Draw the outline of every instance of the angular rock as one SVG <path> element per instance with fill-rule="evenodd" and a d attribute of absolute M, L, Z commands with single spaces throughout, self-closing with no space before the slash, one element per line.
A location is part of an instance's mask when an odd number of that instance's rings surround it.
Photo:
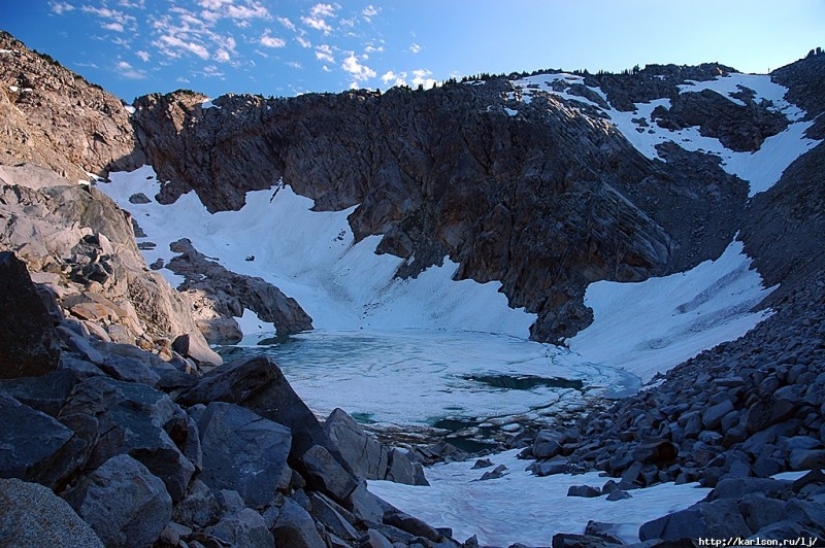
<path fill-rule="evenodd" d="M 288 428 L 266 419 L 240 406 L 221 402 L 213 402 L 208 405 L 197 421 L 202 451 L 202 471 L 199 478 L 214 489 L 235 489 L 251 507 L 261 507 L 272 500 L 287 467 L 287 460 L 292 438 Z"/>
<path fill-rule="evenodd" d="M 291 499 L 286 498 L 272 530 L 276 545 L 294 548 L 327 548 L 317 530 L 314 521 L 307 511 Z"/>
<path fill-rule="evenodd" d="M 178 402 L 188 405 L 221 401 L 242 406 L 265 418 L 290 428 L 293 437 L 288 461 L 293 468 L 301 468 L 301 457 L 312 445 L 319 445 L 327 449 L 344 468 L 349 470 L 349 466 L 335 445 L 323 429 L 313 414 L 291 387 L 278 366 L 266 356 L 255 356 L 234 361 L 203 376 L 196 386 L 180 395 Z"/>
<path fill-rule="evenodd" d="M 397 510 L 385 513 L 383 520 L 384 523 L 405 531 L 416 537 L 423 537 L 433 542 L 441 542 L 444 538 L 443 534 L 439 531 L 421 520 L 403 512 Z"/>
<path fill-rule="evenodd" d="M 104 377 L 94 377 L 77 384 L 70 398 L 60 413 L 60 417 L 75 414 L 89 414 L 96 418 L 99 424 L 99 435 L 91 454 L 89 466 L 98 466 L 116 455 L 127 453 L 142 463 L 155 475 L 163 480 L 173 500 L 178 501 L 183 495 L 195 470 L 194 464 L 182 454 L 181 450 L 164 429 L 165 424 L 184 413 L 167 395 L 142 384 L 118 381 Z M 178 438 L 179 443 L 186 445 L 186 440 Z"/>
<path fill-rule="evenodd" d="M 103 548 L 103 544 L 92 528 L 76 514 L 69 504 L 44 486 L 15 479 L 0 479 L 0 546 L 17 547 L 32 546 L 57 546 L 69 548 Z"/>
<path fill-rule="evenodd" d="M 354 516 L 321 493 L 313 493 L 310 495 L 311 507 L 311 513 L 315 520 L 322 523 L 334 534 L 338 537 L 347 541 L 356 541 L 360 536 L 358 532 L 353 526 Z"/>
<path fill-rule="evenodd" d="M 557 533 L 552 538 L 552 548 L 606 548 L 622 546 L 622 543 L 615 543 L 599 536 L 584 534 Z"/>
<path fill-rule="evenodd" d="M 600 496 L 602 494 L 599 488 L 594 487 L 587 485 L 573 485 L 568 488 L 567 497 L 579 497 L 592 498 Z"/>
<path fill-rule="evenodd" d="M 74 443 L 77 439 L 74 431 L 44 413 L 35 410 L 10 397 L 0 394 L 0 438 L 2 446 L 0 453 L 0 478 L 16 478 L 45 484 L 55 488 L 59 482 L 70 475 L 83 464 L 74 458 L 86 445 L 81 443 L 80 448 Z M 36 435 L 36 443 L 32 442 Z"/>
<path fill-rule="evenodd" d="M 53 322 L 30 277 L 26 265 L 11 252 L 0 251 L 0 308 L 3 312 L 0 316 L 0 379 L 6 379 L 44 375 L 58 368 L 61 352 L 58 338 Z"/>
<path fill-rule="evenodd" d="M 723 499 L 710 502 L 700 502 L 684 510 L 678 511 L 645 523 L 640 527 L 639 538 L 643 541 L 654 539 L 671 540 L 703 538 L 733 538 L 738 537 L 745 538 L 750 536 L 751 532 L 739 511 L 737 501 L 730 499 Z"/>
<path fill-rule="evenodd" d="M 364 479 L 382 480 L 386 478 L 389 458 L 389 448 L 368 435 L 343 409 L 337 408 L 329 416 L 324 424 L 324 429 L 328 436 L 337 446 L 341 454 L 357 477 Z"/>
<path fill-rule="evenodd" d="M 300 457 L 306 471 L 309 484 L 328 494 L 336 500 L 343 503 L 355 489 L 359 485 L 349 472 L 343 468 L 325 448 L 319 445 L 314 445 Z"/>
<path fill-rule="evenodd" d="M 204 527 L 214 522 L 221 516 L 222 512 L 221 506 L 214 494 L 204 482 L 199 479 L 194 479 L 184 496 L 179 502 L 175 504 L 173 511 L 173 519 L 179 523 L 190 524 L 196 527 Z"/>
<path fill-rule="evenodd" d="M 261 515 L 249 508 L 243 508 L 237 512 L 223 517 L 214 525 L 207 528 L 204 532 L 227 543 L 235 548 L 266 548 L 275 546 L 275 541 L 271 532 L 267 529 L 265 520 Z"/>
<path fill-rule="evenodd" d="M 107 461 L 64 496 L 81 518 L 89 524 L 107 547 L 151 547 L 172 518 L 172 501 L 162 481 L 151 474 L 147 468 L 128 455 L 117 455 Z"/>
<path fill-rule="evenodd" d="M 382 534 L 374 529 L 369 529 L 358 545 L 359 548 L 393 548 L 393 544 Z"/>

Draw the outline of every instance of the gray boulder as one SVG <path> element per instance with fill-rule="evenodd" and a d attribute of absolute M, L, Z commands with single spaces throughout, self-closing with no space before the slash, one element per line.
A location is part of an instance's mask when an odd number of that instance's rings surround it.
<path fill-rule="evenodd" d="M 326 544 L 321 537 L 310 514 L 292 499 L 285 498 L 272 531 L 277 546 L 287 546 L 291 548 L 326 548 Z"/>
<path fill-rule="evenodd" d="M 268 529 L 262 516 L 250 508 L 243 508 L 235 513 L 223 517 L 214 525 L 207 528 L 204 532 L 227 543 L 235 548 L 261 548 L 274 547 L 275 543 L 273 535 Z"/>
<path fill-rule="evenodd" d="M 751 533 L 750 529 L 741 514 L 737 502 L 732 499 L 722 499 L 711 502 L 700 502 L 684 510 L 678 511 L 645 523 L 640 527 L 639 534 L 640 540 L 645 541 L 653 539 L 672 540 L 701 538 L 730 538 L 734 537 L 747 538 Z"/>
<path fill-rule="evenodd" d="M 198 422 L 203 458 L 203 468 L 199 478 L 214 489 L 232 489 L 238 491 L 249 506 L 260 507 L 271 501 L 277 489 L 286 477 L 286 487 L 291 476 L 287 463 L 292 436 L 288 428 L 266 419 L 240 406 L 221 402 L 213 402 L 199 415 Z"/>
<path fill-rule="evenodd" d="M 58 369 L 61 350 L 54 324 L 30 277 L 26 265 L 11 252 L 3 251 L 0 254 L 0 308 L 3 312 L 0 316 L 0 378 L 6 379 L 42 375 Z"/>
<path fill-rule="evenodd" d="M 91 454 L 89 465 L 94 468 L 118 454 L 128 454 L 141 462 L 156 476 L 163 480 L 169 493 L 176 502 L 182 497 L 195 470 L 195 466 L 182 452 L 165 430 L 166 425 L 177 423 L 183 412 L 168 396 L 143 384 L 123 382 L 103 377 L 94 377 L 77 384 L 71 397 L 60 413 L 60 417 L 85 414 L 95 417 L 98 422 L 98 435 Z M 187 445 L 187 436 L 193 433 L 181 432 L 175 437 L 182 448 Z"/>
<path fill-rule="evenodd" d="M 79 517 L 66 501 L 55 495 L 50 489 L 35 483 L 29 483 L 16 479 L 0 479 L 0 546 L 9 547 L 54 547 L 58 546 L 68 548 L 102 548 L 103 544 L 90 526 Z"/>
<path fill-rule="evenodd" d="M 339 407 L 331 413 L 324 424 L 324 430 L 336 445 L 344 459 L 358 478 L 372 480 L 384 480 L 413 485 L 428 485 L 421 464 L 410 459 L 409 455 L 397 449 L 385 446 L 367 434 L 356 421 Z"/>
<path fill-rule="evenodd" d="M 67 477 L 82 464 L 75 458 L 86 445 L 77 439 L 73 430 L 47 415 L 21 403 L 10 397 L 0 394 L 0 438 L 2 442 L 2 451 L 0 451 L 0 478 L 16 478 L 56 487 L 63 478 Z M 36 435 L 36 443 L 31 442 Z"/>
<path fill-rule="evenodd" d="M 302 468 L 301 457 L 312 445 L 319 445 L 327 449 L 348 472 L 349 466 L 333 442 L 325 432 L 312 412 L 294 391 L 278 366 L 266 356 L 254 356 L 229 363 L 203 376 L 198 384 L 180 395 L 177 401 L 185 405 L 222 401 L 242 406 L 265 418 L 289 428 L 292 433 L 292 443 L 289 455 L 289 463 L 294 468 Z"/>
<path fill-rule="evenodd" d="M 172 518 L 172 500 L 165 488 L 164 483 L 139 462 L 127 455 L 118 455 L 107 461 L 64 496 L 75 510 L 94 530 L 107 547 L 151 547 Z"/>
<path fill-rule="evenodd" d="M 341 466 L 325 448 L 316 444 L 303 454 L 302 462 L 307 473 L 307 478 L 309 485 L 328 494 L 336 500 L 343 503 L 355 489 L 359 485 L 351 474 Z"/>

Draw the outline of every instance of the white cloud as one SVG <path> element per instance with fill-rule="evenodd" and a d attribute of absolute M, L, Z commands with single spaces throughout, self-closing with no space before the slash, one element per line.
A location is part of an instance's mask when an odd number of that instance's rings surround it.
<path fill-rule="evenodd" d="M 61 15 L 66 12 L 72 11 L 76 8 L 74 6 L 66 2 L 50 2 L 49 5 L 52 12 L 58 15 Z"/>
<path fill-rule="evenodd" d="M 154 44 L 167 56 L 175 58 L 180 56 L 182 52 L 191 53 L 205 60 L 209 58 L 209 52 L 206 47 L 194 41 L 187 41 L 174 35 L 163 35 Z"/>
<path fill-rule="evenodd" d="M 260 38 L 260 44 L 266 47 L 273 48 L 280 48 L 285 46 L 286 42 L 281 38 L 273 37 L 269 35 L 269 29 L 267 29 L 265 34 Z"/>
<path fill-rule="evenodd" d="M 230 53 L 223 49 L 219 49 L 216 53 L 214 59 L 219 62 L 228 62 L 230 59 Z"/>
<path fill-rule="evenodd" d="M 422 48 L 419 44 L 415 43 L 414 43 L 409 47 L 409 51 L 414 54 L 416 54 L 420 52 Z"/>
<path fill-rule="evenodd" d="M 332 17 L 334 14 L 334 7 L 330 4 L 324 4 L 318 3 L 313 6 L 310 11 L 310 15 L 314 17 Z"/>
<path fill-rule="evenodd" d="M 288 18 L 284 17 L 277 17 L 278 22 L 283 26 L 289 30 L 294 31 L 296 31 L 296 27 L 294 23 Z"/>
<path fill-rule="evenodd" d="M 303 69 L 303 67 L 300 62 L 291 61 L 286 63 L 289 66 L 296 69 Z"/>
<path fill-rule="evenodd" d="M 89 5 L 83 5 L 79 9 L 85 13 L 94 15 L 103 20 L 101 24 L 102 28 L 119 32 L 123 32 L 127 28 L 131 30 L 136 29 L 136 18 L 121 11 L 111 9 L 107 7 L 97 7 Z M 54 11 L 54 4 L 52 8 Z"/>
<path fill-rule="evenodd" d="M 312 44 L 311 43 L 310 41 L 301 36 L 299 36 L 295 38 L 301 47 L 306 48 L 310 48 Z"/>
<path fill-rule="evenodd" d="M 368 53 L 379 53 L 384 51 L 384 47 L 382 46 L 374 46 L 373 44 L 369 44 L 365 47 L 365 51 Z"/>
<path fill-rule="evenodd" d="M 329 45 L 320 45 L 315 48 L 315 55 L 318 60 L 325 61 L 331 63 L 335 62 L 332 49 Z"/>
<path fill-rule="evenodd" d="M 372 5 L 368 5 L 362 12 L 362 14 L 367 21 L 370 21 L 372 17 L 378 14 L 380 10 Z"/>
<path fill-rule="evenodd" d="M 122 7 L 136 9 L 145 9 L 145 0 L 137 0 L 133 1 L 127 0 L 119 0 L 118 5 Z"/>
<path fill-rule="evenodd" d="M 142 61 L 147 62 L 148 62 L 150 58 L 150 54 L 148 52 L 141 50 L 140 50 L 136 52 L 136 54 Z"/>
<path fill-rule="evenodd" d="M 415 87 L 420 85 L 427 89 L 434 87 L 437 83 L 435 79 L 431 78 L 432 74 L 431 70 L 423 69 L 417 69 L 413 71 L 413 77 L 412 82 Z"/>
<path fill-rule="evenodd" d="M 132 79 L 143 79 L 147 77 L 145 71 L 135 69 L 127 62 L 123 61 L 119 61 L 115 68 L 119 75 L 125 78 Z"/>
<path fill-rule="evenodd" d="M 334 29 L 326 22 L 325 18 L 334 16 L 334 9 L 332 5 L 318 3 L 311 8 L 309 16 L 302 16 L 301 21 L 307 26 L 316 30 L 322 31 L 325 35 L 330 33 Z"/>
<path fill-rule="evenodd" d="M 196 74 L 206 77 L 223 78 L 225 74 L 219 70 L 215 65 L 207 65 L 200 71 L 195 71 L 195 75 Z"/>
<path fill-rule="evenodd" d="M 406 82 L 407 72 L 396 73 L 393 71 L 389 71 L 381 76 L 381 80 L 386 84 L 392 86 L 407 86 L 407 80 Z"/>
<path fill-rule="evenodd" d="M 352 51 L 341 65 L 341 68 L 352 75 L 356 81 L 364 81 L 376 77 L 376 72 L 368 66 L 361 64 Z"/>
<path fill-rule="evenodd" d="M 227 9 L 227 14 L 230 18 L 243 20 L 254 19 L 270 19 L 271 16 L 267 8 L 258 2 L 249 2 L 245 5 L 237 6 L 230 4 Z"/>

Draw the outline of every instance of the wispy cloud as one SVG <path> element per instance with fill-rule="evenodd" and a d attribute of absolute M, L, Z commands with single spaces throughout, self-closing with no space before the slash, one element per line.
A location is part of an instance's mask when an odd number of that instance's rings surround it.
<path fill-rule="evenodd" d="M 318 60 L 325 61 L 331 63 L 335 62 L 332 49 L 329 45 L 320 45 L 315 48 L 315 55 Z"/>
<path fill-rule="evenodd" d="M 170 57 L 175 58 L 179 57 L 184 53 L 188 53 L 193 54 L 200 58 L 205 60 L 209 58 L 209 50 L 201 44 L 195 41 L 188 41 L 175 35 L 163 35 L 153 44 L 160 49 L 161 52 Z"/>
<path fill-rule="evenodd" d="M 66 12 L 72 11 L 76 8 L 74 6 L 66 2 L 50 2 L 49 5 L 51 11 L 57 15 L 61 15 Z"/>
<path fill-rule="evenodd" d="M 148 62 L 150 58 L 150 54 L 146 51 L 142 50 L 136 51 L 136 55 L 144 62 Z"/>
<path fill-rule="evenodd" d="M 266 47 L 273 48 L 281 48 L 286 46 L 286 42 L 282 39 L 277 37 L 272 37 L 270 34 L 271 30 L 266 29 L 265 33 L 259 40 L 260 44 Z"/>
<path fill-rule="evenodd" d="M 126 29 L 133 30 L 137 29 L 136 17 L 119 10 L 114 10 L 104 6 L 100 7 L 89 5 L 84 5 L 79 8 L 84 13 L 93 15 L 101 19 L 101 28 L 118 32 L 124 32 Z"/>
<path fill-rule="evenodd" d="M 142 70 L 138 70 L 133 67 L 127 62 L 123 61 L 119 61 L 115 67 L 116 72 L 122 77 L 129 79 L 135 79 L 137 80 L 146 78 L 146 72 Z"/>
<path fill-rule="evenodd" d="M 117 32 L 124 32 L 124 27 L 121 23 L 115 22 L 110 22 L 112 23 L 107 23 L 102 25 L 102 28 L 107 30 L 111 30 Z"/>
<path fill-rule="evenodd" d="M 419 44 L 415 43 L 413 43 L 408 49 L 411 53 L 416 54 L 420 52 L 422 48 Z"/>
<path fill-rule="evenodd" d="M 288 18 L 279 16 L 278 18 L 277 16 L 277 21 L 283 26 L 289 30 L 294 31 L 296 31 L 296 27 L 294 23 Z"/>
<path fill-rule="evenodd" d="M 367 7 L 362 10 L 362 14 L 365 20 L 370 21 L 374 16 L 379 14 L 380 10 L 372 5 L 368 5 Z"/>
<path fill-rule="evenodd" d="M 295 38 L 295 39 L 301 47 L 305 48 L 309 48 L 312 46 L 311 42 L 307 39 L 301 36 L 299 36 Z"/>
<path fill-rule="evenodd" d="M 316 30 L 322 31 L 325 35 L 331 33 L 333 29 L 326 19 L 334 16 L 335 8 L 330 4 L 317 3 L 311 8 L 308 16 L 302 16 L 301 21 L 307 26 Z"/>
<path fill-rule="evenodd" d="M 344 61 L 341 66 L 343 70 L 351 74 L 356 81 L 365 81 L 370 79 L 376 77 L 377 73 L 369 67 L 360 63 L 358 59 L 354 54 L 354 52 L 350 52 L 350 54 Z"/>

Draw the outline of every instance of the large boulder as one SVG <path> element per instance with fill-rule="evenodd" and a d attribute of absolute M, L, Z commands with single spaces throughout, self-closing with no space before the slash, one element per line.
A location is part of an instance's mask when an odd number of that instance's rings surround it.
<path fill-rule="evenodd" d="M 180 395 L 177 402 L 187 405 L 220 401 L 237 404 L 253 411 L 258 415 L 289 428 L 292 433 L 292 443 L 289 455 L 289 462 L 292 467 L 302 469 L 301 456 L 313 446 L 318 444 L 328 450 L 339 463 L 349 472 L 350 468 L 336 446 L 325 432 L 312 412 L 294 391 L 276 363 L 266 356 L 254 356 L 229 363 L 203 376 L 198 384 Z"/>
<path fill-rule="evenodd" d="M 177 501 L 182 497 L 195 470 L 195 466 L 182 452 L 191 437 L 197 436 L 195 431 L 181 430 L 178 425 L 186 420 L 185 413 L 165 394 L 143 384 L 118 381 L 104 377 L 93 377 L 78 384 L 60 414 L 60 418 L 81 415 L 92 415 L 98 422 L 89 464 L 93 467 L 99 466 L 116 455 L 129 454 L 143 464 L 156 476 L 162 479 L 173 499 Z M 176 427 L 176 440 L 170 437 L 167 429 L 171 430 Z"/>
<path fill-rule="evenodd" d="M 26 265 L 11 252 L 3 251 L 0 255 L 0 308 L 3 312 L 0 316 L 0 378 L 6 379 L 42 375 L 57 369 L 59 365 L 60 347 L 54 324 L 30 277 Z"/>
<path fill-rule="evenodd" d="M 712 502 L 700 502 L 684 510 L 678 511 L 645 523 L 640 527 L 639 537 L 642 542 L 653 539 L 659 539 L 673 541 L 681 539 L 706 538 L 745 538 L 750 536 L 752 532 L 741 514 L 736 500 L 730 499 L 720 499 Z"/>
<path fill-rule="evenodd" d="M 17 401 L 13 398 L 0 394 L 0 439 L 2 443 L 0 454 L 0 478 L 16 478 L 41 483 L 51 487 L 57 487 L 59 483 L 69 476 L 82 464 L 83 458 L 78 459 L 87 445 L 75 435 L 73 430 L 49 416 Z"/>
<path fill-rule="evenodd" d="M 94 530 L 107 547 L 139 548 L 152 546 L 171 519 L 172 511 L 172 501 L 162 481 L 151 474 L 147 468 L 128 455 L 117 455 L 106 462 L 64 496 L 77 512 Z"/>
<path fill-rule="evenodd" d="M 331 413 L 324 424 L 324 430 L 336 445 L 356 476 L 363 479 L 374 480 L 386 480 L 413 485 L 428 485 L 423 473 L 423 469 L 420 464 L 411 460 L 408 455 L 394 448 L 389 448 L 367 434 L 360 425 L 339 407 Z"/>
<path fill-rule="evenodd" d="M 262 507 L 272 500 L 279 485 L 287 487 L 291 476 L 287 461 L 292 439 L 289 429 L 272 421 L 263 418 L 248 409 L 229 403 L 213 402 L 199 415 L 197 420 L 203 455 L 203 465 L 200 479 L 214 489 L 231 489 L 237 491 L 249 506 Z"/>
<path fill-rule="evenodd" d="M 76 514 L 69 504 L 44 486 L 15 479 L 0 479 L 0 546 L 11 547 L 61 546 L 67 548 L 103 548 L 103 544 L 93 529 Z"/>

